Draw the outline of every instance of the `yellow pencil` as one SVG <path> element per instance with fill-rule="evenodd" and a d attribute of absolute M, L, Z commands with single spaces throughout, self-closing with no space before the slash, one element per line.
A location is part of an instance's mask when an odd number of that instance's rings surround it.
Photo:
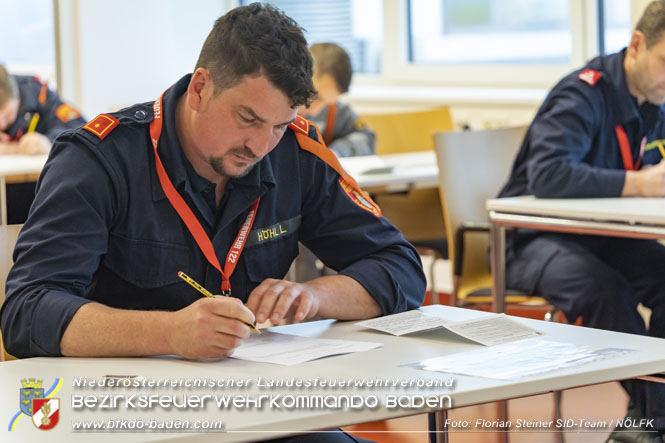
<path fill-rule="evenodd" d="M 662 141 L 658 141 L 658 147 L 660 152 L 663 159 L 665 159 L 665 147 L 664 149 Z"/>
<path fill-rule="evenodd" d="M 196 289 L 202 294 L 207 297 L 212 298 L 215 296 L 204 287 L 197 282 L 182 271 L 178 271 L 178 276 L 186 282 Z M 243 323 L 247 325 L 250 329 L 258 334 L 261 334 L 260 330 L 257 329 L 253 324 L 243 321 Z"/>
<path fill-rule="evenodd" d="M 34 132 L 35 129 L 39 120 L 39 113 L 34 113 L 32 117 L 28 128 L 27 133 L 31 133 Z"/>

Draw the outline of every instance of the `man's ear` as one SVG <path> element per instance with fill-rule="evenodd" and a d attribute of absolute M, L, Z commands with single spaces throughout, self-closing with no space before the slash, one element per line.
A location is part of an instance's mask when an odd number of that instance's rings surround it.
<path fill-rule="evenodd" d="M 627 48 L 627 55 L 634 57 L 639 51 L 642 46 L 646 49 L 646 37 L 641 31 L 635 30 L 631 36 L 631 40 Z"/>
<path fill-rule="evenodd" d="M 208 70 L 204 68 L 197 68 L 193 74 L 187 89 L 187 102 L 190 108 L 195 111 L 198 111 L 202 109 L 212 95 L 214 87 L 212 83 L 212 79 Z"/>

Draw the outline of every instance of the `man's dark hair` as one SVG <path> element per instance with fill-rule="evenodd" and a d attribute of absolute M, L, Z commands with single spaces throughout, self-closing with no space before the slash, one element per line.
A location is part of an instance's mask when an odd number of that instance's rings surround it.
<path fill-rule="evenodd" d="M 0 65 L 0 107 L 2 107 L 11 99 L 15 98 L 19 98 L 19 92 L 16 80 L 7 70 L 3 65 Z"/>
<path fill-rule="evenodd" d="M 645 35 L 647 48 L 649 48 L 661 40 L 663 32 L 665 29 L 665 0 L 656 0 L 649 4 L 643 13 L 636 26 L 636 30 L 641 32 Z"/>
<path fill-rule="evenodd" d="M 348 92 L 352 76 L 352 71 L 351 62 L 348 53 L 341 47 L 333 43 L 319 43 L 311 46 L 310 51 L 314 59 L 314 71 L 317 76 L 328 74 L 332 76 L 340 93 L 344 93 Z"/>
<path fill-rule="evenodd" d="M 312 81 L 312 61 L 302 29 L 295 21 L 270 4 L 252 3 L 252 4 L 234 9 L 218 19 L 203 46 L 195 68 L 205 68 L 211 73 L 216 93 L 234 86 L 241 82 L 245 75 L 265 75 L 273 85 L 286 94 L 291 101 L 293 107 L 307 105 L 317 96 Z"/>

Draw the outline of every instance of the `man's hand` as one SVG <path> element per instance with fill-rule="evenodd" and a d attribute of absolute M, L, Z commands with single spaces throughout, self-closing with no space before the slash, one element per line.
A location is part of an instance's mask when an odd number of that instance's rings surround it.
<path fill-rule="evenodd" d="M 20 154 L 35 155 L 44 154 L 48 153 L 51 147 L 51 141 L 47 137 L 42 134 L 34 132 L 31 132 L 21 137 L 18 142 L 18 150 Z"/>
<path fill-rule="evenodd" d="M 624 186 L 622 192 L 622 196 L 665 197 L 665 160 L 661 160 L 659 164 L 649 167 L 645 167 L 638 171 L 627 171 Z"/>
<path fill-rule="evenodd" d="M 255 313 L 257 322 L 262 323 L 269 319 L 273 325 L 277 325 L 286 317 L 292 317 L 295 323 L 312 317 L 318 313 L 320 302 L 320 295 L 316 289 L 306 284 L 294 283 L 286 280 L 266 279 L 250 294 L 246 306 Z"/>
<path fill-rule="evenodd" d="M 174 318 L 169 339 L 169 344 L 172 349 L 173 353 L 188 358 L 213 358 L 228 357 L 241 343 L 242 339 L 249 337 L 251 329 L 242 322 L 253 324 L 255 319 L 251 311 L 244 306 L 240 300 L 230 297 L 217 296 L 213 298 L 203 298 L 174 313 Z"/>

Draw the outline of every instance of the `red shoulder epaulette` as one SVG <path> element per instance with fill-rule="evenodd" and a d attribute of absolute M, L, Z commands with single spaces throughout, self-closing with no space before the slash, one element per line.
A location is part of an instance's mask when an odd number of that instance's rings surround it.
<path fill-rule="evenodd" d="M 119 123 L 117 119 L 110 115 L 106 114 L 100 114 L 92 120 L 82 127 L 99 138 L 103 140 Z"/>
<path fill-rule="evenodd" d="M 296 132 L 303 133 L 301 134 L 308 135 L 309 133 L 309 121 L 303 117 L 299 115 L 296 115 L 295 121 L 290 124 L 289 125 L 290 128 Z"/>
<path fill-rule="evenodd" d="M 578 76 L 579 79 L 587 83 L 593 87 L 603 75 L 601 73 L 595 70 L 587 68 L 581 72 Z"/>
<path fill-rule="evenodd" d="M 290 125 L 298 124 L 298 126 L 293 128 L 295 133 L 296 139 L 301 149 L 305 150 L 317 156 L 337 172 L 340 176 L 339 183 L 345 193 L 356 205 L 378 217 L 382 216 L 381 210 L 377 204 L 373 202 L 369 195 L 362 190 L 353 177 L 350 176 L 342 167 L 336 155 L 322 142 L 309 137 L 309 128 L 310 122 L 302 117 L 298 116 L 295 122 Z M 316 132 L 319 140 L 323 140 L 321 135 L 316 125 L 312 125 Z M 304 128 L 308 128 L 306 132 Z"/>

